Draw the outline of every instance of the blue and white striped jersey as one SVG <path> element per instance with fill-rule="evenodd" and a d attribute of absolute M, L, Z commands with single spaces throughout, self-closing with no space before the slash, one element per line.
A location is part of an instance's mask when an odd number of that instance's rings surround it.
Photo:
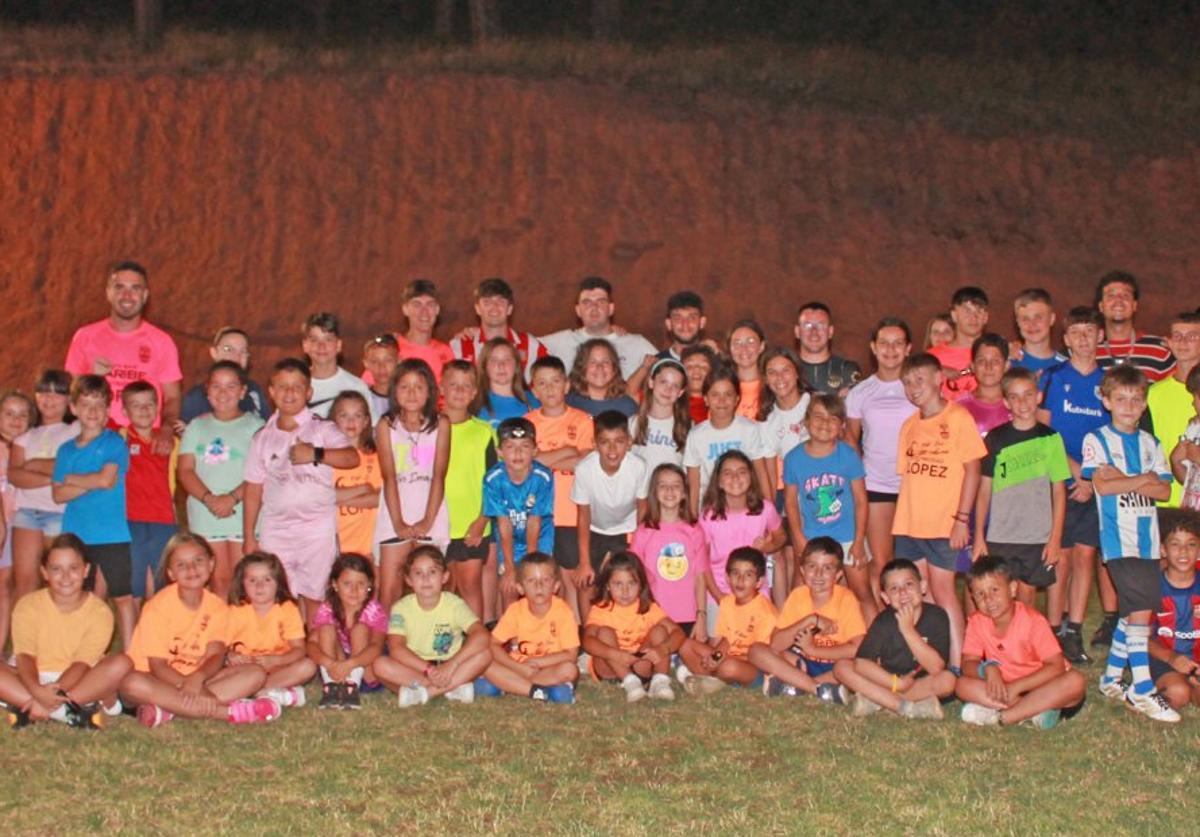
<path fill-rule="evenodd" d="M 1095 495 L 1100 519 L 1100 546 L 1102 559 L 1106 561 L 1124 557 L 1158 560 L 1160 556 L 1156 502 L 1137 492 L 1101 496 L 1097 491 Z M 1114 466 L 1127 476 L 1152 472 L 1166 483 L 1172 479 L 1161 445 L 1153 435 L 1141 430 L 1124 434 L 1109 423 L 1085 435 L 1082 448 L 1081 473 L 1084 478 L 1090 479 L 1098 468 L 1105 465 Z"/>

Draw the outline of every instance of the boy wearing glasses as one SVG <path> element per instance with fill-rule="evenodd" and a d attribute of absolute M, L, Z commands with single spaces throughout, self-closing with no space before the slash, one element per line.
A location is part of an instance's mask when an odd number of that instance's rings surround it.
<path fill-rule="evenodd" d="M 854 361 L 832 354 L 831 345 L 834 332 L 830 308 L 822 302 L 814 301 L 801 306 L 797 315 L 797 324 L 794 331 L 800 348 L 801 370 L 805 381 L 813 391 L 828 394 L 837 394 L 844 398 L 850 388 L 862 378 L 861 366 Z"/>
<path fill-rule="evenodd" d="M 1177 315 L 1171 321 L 1167 344 L 1175 358 L 1176 366 L 1171 375 L 1151 385 L 1147 397 L 1147 406 L 1150 413 L 1154 434 L 1162 445 L 1165 454 L 1170 462 L 1175 448 L 1187 430 L 1189 423 L 1196 415 L 1193 397 L 1186 384 L 1190 374 L 1200 362 L 1200 313 L 1188 312 Z M 1178 509 L 1182 495 L 1182 484 L 1177 480 L 1172 482 L 1171 498 L 1161 505 Z"/>

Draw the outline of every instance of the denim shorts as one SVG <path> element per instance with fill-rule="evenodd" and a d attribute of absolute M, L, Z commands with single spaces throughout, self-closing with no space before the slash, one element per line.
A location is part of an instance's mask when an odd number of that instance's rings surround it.
<path fill-rule="evenodd" d="M 18 508 L 12 520 L 12 527 L 29 530 L 40 531 L 47 537 L 55 537 L 61 533 L 63 513 L 34 509 Z"/>
<path fill-rule="evenodd" d="M 927 560 L 931 566 L 950 572 L 956 572 L 957 559 L 959 550 L 952 548 L 948 538 L 919 538 L 903 535 L 896 535 L 894 546 L 894 555 L 898 558 L 903 558 L 913 561 Z"/>

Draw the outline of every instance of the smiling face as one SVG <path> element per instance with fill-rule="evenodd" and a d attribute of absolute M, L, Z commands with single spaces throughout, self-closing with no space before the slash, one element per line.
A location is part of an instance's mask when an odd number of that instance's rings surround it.
<path fill-rule="evenodd" d="M 177 584 L 182 591 L 197 592 L 204 589 L 210 579 L 213 567 L 213 559 L 203 547 L 196 543 L 184 543 L 176 547 L 167 558 L 168 564 L 166 573 L 169 580 Z"/>
<path fill-rule="evenodd" d="M 831 594 L 841 572 L 841 563 L 836 556 L 822 552 L 813 552 L 804 557 L 801 572 L 805 582 L 814 597 L 823 598 Z"/>
<path fill-rule="evenodd" d="M 829 411 L 824 404 L 813 402 L 807 411 L 806 424 L 812 439 L 820 444 L 830 444 L 834 442 L 842 435 L 843 423 L 840 417 Z"/>
<path fill-rule="evenodd" d="M 215 345 L 209 348 L 210 356 L 214 362 L 221 361 L 228 361 L 236 363 L 244 369 L 248 368 L 250 357 L 249 343 L 245 335 L 237 332 L 230 332 L 222 335 Z"/>
<path fill-rule="evenodd" d="M 384 389 L 399 361 L 397 350 L 389 345 L 381 344 L 373 344 L 364 352 L 363 365 L 370 373 L 377 389 Z"/>
<path fill-rule="evenodd" d="M 732 332 L 729 339 L 729 346 L 730 356 L 741 373 L 751 370 L 757 370 L 757 363 L 765 348 L 764 342 L 753 329 L 746 327 L 739 327 Z"/>
<path fill-rule="evenodd" d="M 510 476 L 518 476 L 522 479 L 530 471 L 536 452 L 536 446 L 534 441 L 528 438 L 500 440 L 499 450 Z"/>
<path fill-rule="evenodd" d="M 32 416 L 28 402 L 18 397 L 11 397 L 4 399 L 0 405 L 0 437 L 7 441 L 11 441 L 28 430 L 32 422 Z"/>
<path fill-rule="evenodd" d="M 882 582 L 881 595 L 885 603 L 896 609 L 906 606 L 919 606 L 925 593 L 925 585 L 917 572 L 907 569 L 896 569 L 886 575 Z"/>
<path fill-rule="evenodd" d="M 683 346 L 696 342 L 706 324 L 706 319 L 698 308 L 678 308 L 670 312 L 665 322 L 665 327 L 668 335 L 673 342 Z"/>
<path fill-rule="evenodd" d="M 246 388 L 237 374 L 229 368 L 215 369 L 210 375 L 205 388 L 206 396 L 215 416 L 219 419 L 234 415 L 238 412 L 238 405 L 246 393 Z"/>
<path fill-rule="evenodd" d="M 650 380 L 648 384 L 654 404 L 662 408 L 670 408 L 685 392 L 685 378 L 678 368 L 671 366 L 664 366 Z"/>
<path fill-rule="evenodd" d="M 615 352 L 608 347 L 596 345 L 592 347 L 589 351 L 584 370 L 584 380 L 589 390 L 587 394 L 592 398 L 601 399 L 605 397 L 607 390 L 617 373 L 617 368 Z"/>
<path fill-rule="evenodd" d="M 957 334 L 972 341 L 982 333 L 988 321 L 988 308 L 976 302 L 968 301 L 955 306 L 951 310 L 951 317 L 954 323 Z"/>
<path fill-rule="evenodd" d="M 628 606 L 637 602 L 641 591 L 641 586 L 637 576 L 633 572 L 623 569 L 618 569 L 613 571 L 609 579 L 608 589 L 610 597 L 617 605 Z"/>
<path fill-rule="evenodd" d="M 476 376 L 467 370 L 451 369 L 444 373 L 441 386 L 441 391 L 447 408 L 457 412 L 467 411 L 475 397 L 477 392 L 477 385 Z"/>
<path fill-rule="evenodd" d="M 817 309 L 806 309 L 799 314 L 795 332 L 796 337 L 806 354 L 822 354 L 827 350 L 833 335 L 833 328 L 829 315 L 824 311 Z"/>
<path fill-rule="evenodd" d="M 1181 528 L 1176 528 L 1168 533 L 1162 542 L 1161 551 L 1168 568 L 1177 575 L 1189 575 L 1195 572 L 1197 564 L 1200 559 L 1200 537 L 1193 533 Z"/>
<path fill-rule="evenodd" d="M 346 397 L 337 401 L 332 411 L 331 417 L 337 427 L 351 442 L 356 444 L 370 425 L 370 415 L 365 406 L 359 398 Z"/>
<path fill-rule="evenodd" d="M 930 321 L 928 328 L 928 344 L 930 348 L 941 345 L 949 344 L 955 338 L 955 329 L 953 321 L 948 321 L 939 317 Z"/>
<path fill-rule="evenodd" d="M 663 509 L 678 510 L 682 506 L 686 492 L 684 477 L 672 471 L 663 471 L 657 477 L 654 492 L 658 505 Z"/>
<path fill-rule="evenodd" d="M 880 329 L 871 343 L 870 348 L 875 358 L 880 371 L 893 374 L 897 372 L 910 351 L 912 345 L 906 338 L 904 330 L 898 327 L 889 326 Z"/>
<path fill-rule="evenodd" d="M 115 273 L 109 277 L 106 288 L 106 296 L 111 308 L 112 316 L 118 320 L 133 323 L 140 319 L 141 314 L 148 300 L 149 291 L 146 279 L 136 271 L 124 270 Z"/>
<path fill-rule="evenodd" d="M 34 398 L 43 424 L 54 424 L 63 420 L 69 403 L 69 397 L 65 394 L 48 391 L 36 391 Z M 2 407 L 0 407 L 0 419 L 2 419 Z"/>
<path fill-rule="evenodd" d="M 342 342 L 339 336 L 314 325 L 307 332 L 302 341 L 302 348 L 314 367 L 323 369 L 336 366 L 338 356 L 342 349 Z"/>
<path fill-rule="evenodd" d="M 128 390 L 122 393 L 122 407 L 132 426 L 144 435 L 152 429 L 158 415 L 158 404 L 156 394 L 152 392 L 138 392 L 130 393 Z"/>
<path fill-rule="evenodd" d="M 596 448 L 604 471 L 611 474 L 618 471 L 631 445 L 631 441 L 627 428 L 621 428 L 601 430 L 595 437 Z"/>
<path fill-rule="evenodd" d="M 1013 420 L 1022 423 L 1027 423 L 1035 420 L 1037 410 L 1041 402 L 1042 395 L 1036 384 L 1026 380 L 1018 379 L 1010 382 L 1004 395 L 1004 402 L 1012 414 Z"/>
<path fill-rule="evenodd" d="M 309 379 L 300 371 L 293 369 L 277 370 L 272 376 L 268 386 L 268 391 L 280 414 L 286 416 L 294 416 L 304 410 L 312 394 L 312 389 Z"/>
<path fill-rule="evenodd" d="M 509 346 L 501 344 L 493 347 L 489 353 L 484 369 L 490 386 L 494 392 L 506 393 L 511 391 L 517 368 L 517 359 L 515 354 Z"/>
<path fill-rule="evenodd" d="M 718 475 L 718 485 L 727 498 L 742 498 L 747 495 L 752 485 L 753 475 L 750 466 L 738 457 L 734 456 L 727 459 L 722 463 Z"/>
<path fill-rule="evenodd" d="M 440 303 L 432 296 L 418 296 L 409 300 L 402 305 L 402 312 L 408 321 L 410 329 L 418 332 L 427 333 L 432 332 L 440 312 Z"/>
<path fill-rule="evenodd" d="M 1168 339 L 1168 346 L 1174 355 L 1179 365 L 1185 368 L 1190 368 L 1200 361 L 1200 323 L 1189 323 L 1177 322 L 1172 324 Z"/>
<path fill-rule="evenodd" d="M 269 565 L 259 562 L 254 562 L 247 565 L 243 577 L 243 584 L 246 596 L 252 605 L 259 606 L 268 606 L 275 603 L 278 590 L 278 583 Z"/>
<path fill-rule="evenodd" d="M 744 604 L 752 599 L 757 594 L 761 578 L 754 563 L 743 560 L 730 560 L 727 565 L 726 570 L 727 579 L 732 593 L 739 604 Z"/>
<path fill-rule="evenodd" d="M 704 397 L 709 410 L 710 418 L 713 422 L 724 426 L 732 420 L 739 400 L 739 392 L 732 382 L 727 380 L 718 380 L 711 385 Z"/>
<path fill-rule="evenodd" d="M 1099 343 L 1104 333 L 1094 323 L 1074 323 L 1065 329 L 1063 339 L 1073 358 L 1087 365 L 1094 361 Z"/>
<path fill-rule="evenodd" d="M 108 416 L 108 404 L 105 398 L 99 393 L 82 393 L 73 399 L 71 403 L 72 411 L 76 417 L 82 430 L 90 434 L 96 434 L 104 427 Z"/>
<path fill-rule="evenodd" d="M 402 415 L 411 414 L 422 414 L 430 395 L 427 382 L 424 376 L 416 372 L 406 372 L 398 377 L 395 383 L 392 395 Z"/>
<path fill-rule="evenodd" d="M 993 346 L 982 346 L 975 354 L 972 363 L 972 369 L 979 385 L 984 388 L 998 387 L 1006 369 L 1008 363 L 1000 350 Z"/>
<path fill-rule="evenodd" d="M 1013 610 L 1016 591 L 1016 582 L 998 573 L 992 573 L 976 578 L 971 578 L 969 584 L 970 592 L 977 609 L 994 621 L 1001 621 L 1010 616 Z"/>
<path fill-rule="evenodd" d="M 513 304 L 503 296 L 497 295 L 482 297 L 476 301 L 474 308 L 482 328 L 492 330 L 498 330 L 506 327 L 513 311 Z"/>
<path fill-rule="evenodd" d="M 1049 304 L 1039 300 L 1035 300 L 1015 307 L 1015 317 L 1018 330 L 1022 340 L 1029 344 L 1040 345 L 1049 340 L 1052 327 L 1055 321 L 1055 315 Z"/>
<path fill-rule="evenodd" d="M 1114 282 L 1105 286 L 1101 294 L 1097 307 L 1105 320 L 1106 324 L 1124 324 L 1131 321 L 1135 316 L 1138 306 L 1138 302 L 1135 298 L 1133 287 L 1123 282 Z"/>
<path fill-rule="evenodd" d="M 790 401 L 797 393 L 799 389 L 799 375 L 796 368 L 786 356 L 775 356 L 768 361 L 765 368 L 766 384 L 778 401 Z"/>
<path fill-rule="evenodd" d="M 942 384 L 942 372 L 925 366 L 917 366 L 902 376 L 902 381 L 906 396 L 913 405 L 923 410 L 936 404 L 940 397 L 940 391 Z"/>
<path fill-rule="evenodd" d="M 702 354 L 696 354 L 688 357 L 683 363 L 686 372 L 688 392 L 693 395 L 699 395 L 703 393 L 704 385 L 707 378 L 711 371 L 711 364 L 706 356 Z"/>
<path fill-rule="evenodd" d="M 61 602 L 75 600 L 82 592 L 88 566 L 83 557 L 76 550 L 69 548 L 57 548 L 50 551 L 42 565 L 40 571 L 54 600 Z"/>

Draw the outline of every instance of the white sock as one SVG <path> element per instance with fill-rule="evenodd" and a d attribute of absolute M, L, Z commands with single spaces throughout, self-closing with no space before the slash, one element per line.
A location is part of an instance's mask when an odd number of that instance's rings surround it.
<path fill-rule="evenodd" d="M 364 667 L 357 667 L 352 669 L 349 675 L 349 681 L 353 682 L 357 686 L 361 686 L 364 674 Z"/>
<path fill-rule="evenodd" d="M 669 685 L 670 680 L 667 674 L 663 673 L 656 673 L 652 675 L 651 684 L 658 682 L 665 682 Z"/>
<path fill-rule="evenodd" d="M 119 716 L 123 710 L 123 706 L 119 698 L 116 698 L 111 706 L 105 706 L 101 702 L 101 708 L 105 715 L 111 717 Z"/>
<path fill-rule="evenodd" d="M 692 674 L 686 665 L 681 662 L 676 669 L 676 678 L 680 683 L 684 683 Z"/>
<path fill-rule="evenodd" d="M 67 716 L 68 708 L 66 703 L 64 702 L 49 714 L 50 719 L 60 722 L 66 723 L 68 719 Z"/>
<path fill-rule="evenodd" d="M 323 665 L 319 669 L 321 680 L 323 684 L 330 683 L 332 679 L 327 670 Z"/>

